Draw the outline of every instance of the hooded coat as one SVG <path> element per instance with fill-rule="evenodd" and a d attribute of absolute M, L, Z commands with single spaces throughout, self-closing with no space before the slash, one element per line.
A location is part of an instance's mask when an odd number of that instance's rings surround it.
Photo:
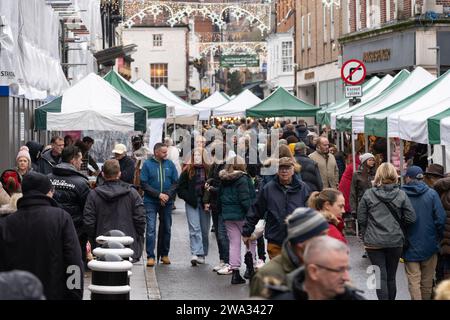
<path fill-rule="evenodd" d="M 221 180 L 221 184 L 219 190 L 219 205 L 223 219 L 226 221 L 240 221 L 245 219 L 247 213 L 255 198 L 255 190 L 252 182 L 249 176 L 245 172 L 236 170 L 232 172 L 223 170 L 218 173 Z"/>
<path fill-rule="evenodd" d="M 303 265 L 303 261 L 300 260 L 295 254 L 289 243 L 290 242 L 285 241 L 282 246 L 281 254 L 272 259 L 271 261 L 258 270 L 252 278 L 250 282 L 250 296 L 258 296 L 263 297 L 265 296 L 264 291 L 266 287 L 266 280 L 270 278 L 274 279 L 280 282 L 280 285 L 287 285 L 288 279 L 287 275 L 297 268 Z"/>
<path fill-rule="evenodd" d="M 37 167 L 38 167 L 37 171 L 45 175 L 52 173 L 53 167 L 55 167 L 59 164 L 61 163 L 61 156 L 59 156 L 55 158 L 51 155 L 52 149 L 48 149 L 42 153 L 38 161 Z"/>
<path fill-rule="evenodd" d="M 404 254 L 404 260 L 411 262 L 418 262 L 427 260 L 439 251 L 439 244 L 442 238 L 443 234 L 446 217 L 445 211 L 441 203 L 437 192 L 430 188 L 423 182 L 412 182 L 402 186 L 402 190 L 404 190 L 408 196 L 416 213 L 416 222 L 408 227 L 407 234 L 409 246 Z"/>
<path fill-rule="evenodd" d="M 395 208 L 398 216 L 405 226 L 410 225 L 416 221 L 416 215 L 409 199 L 404 191 L 400 190 L 398 184 L 389 184 L 371 188 L 365 192 L 359 204 L 358 211 L 358 222 L 361 229 L 364 245 L 371 248 L 390 248 L 403 247 L 405 242 L 405 238 L 401 227 L 388 208 L 383 202 L 386 202 Z"/>
<path fill-rule="evenodd" d="M 242 234 L 245 237 L 250 237 L 253 232 L 256 225 L 260 219 L 266 219 L 265 230 L 265 236 L 268 242 L 281 246 L 283 242 L 287 237 L 287 227 L 285 221 L 286 217 L 292 213 L 297 207 L 307 207 L 307 200 L 311 192 L 308 186 L 303 181 L 302 183 L 294 173 L 292 183 L 287 187 L 280 184 L 278 176 L 264 186 L 260 192 L 256 201 L 247 215 Z"/>
<path fill-rule="evenodd" d="M 144 205 L 141 197 L 137 191 L 130 185 L 118 180 L 114 181 L 106 181 L 103 185 L 98 187 L 91 191 L 87 199 L 84 211 L 84 226 L 89 239 L 94 239 L 98 236 L 102 235 L 111 230 L 120 230 L 135 240 L 130 247 L 134 251 L 133 260 L 139 260 L 143 250 L 143 244 L 146 221 Z"/>
<path fill-rule="evenodd" d="M 43 284 L 45 297 L 50 300 L 75 299 L 81 300 L 83 292 L 83 266 L 79 241 L 70 215 L 62 209 L 58 205 L 52 198 L 37 192 L 31 192 L 18 200 L 18 211 L 0 220 L 0 271 L 10 271 L 14 269 L 28 271 L 35 275 Z M 74 265 L 80 273 L 79 286 L 69 290 L 66 284 L 68 280 L 73 282 L 75 273 L 70 271 L 69 266 L 73 269 Z"/>
<path fill-rule="evenodd" d="M 441 201 L 444 208 L 446 212 L 446 217 L 443 235 L 443 238 L 441 242 L 441 254 L 450 255 L 450 177 L 444 178 L 437 181 L 434 187 L 440 196 Z"/>
<path fill-rule="evenodd" d="M 32 164 L 32 168 L 35 172 L 39 170 L 39 161 L 41 154 L 42 151 L 44 147 L 43 145 L 35 141 L 29 141 L 25 144 L 29 149 L 29 153 L 31 158 Z"/>
<path fill-rule="evenodd" d="M 72 165 L 68 163 L 61 163 L 53 168 L 53 173 L 48 176 L 55 190 L 54 196 L 53 197 L 58 204 L 71 215 L 76 229 L 79 235 L 81 234 L 83 227 L 83 212 L 87 197 L 89 193 L 90 189 L 87 178 Z"/>

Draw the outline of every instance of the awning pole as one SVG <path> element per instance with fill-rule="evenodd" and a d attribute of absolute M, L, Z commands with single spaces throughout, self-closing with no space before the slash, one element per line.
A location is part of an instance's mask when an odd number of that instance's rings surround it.
<path fill-rule="evenodd" d="M 368 135 L 366 134 L 364 134 L 365 140 L 365 153 L 368 153 L 369 147 L 368 143 L 369 143 Z"/>
<path fill-rule="evenodd" d="M 446 163 L 447 165 L 446 152 L 446 146 L 444 145 L 442 145 L 442 157 L 443 161 L 442 165 L 444 169 L 444 173 L 447 173 L 447 167 Z"/>
<path fill-rule="evenodd" d="M 401 138 L 400 140 L 400 178 L 401 184 L 402 186 L 404 182 L 403 180 L 403 176 L 404 158 L 404 142 Z"/>
<path fill-rule="evenodd" d="M 338 151 L 341 151 L 340 140 L 340 136 L 339 132 L 336 131 L 336 130 L 332 130 L 334 131 L 333 136 L 335 132 L 336 136 L 336 144 Z"/>
<path fill-rule="evenodd" d="M 355 135 L 353 131 L 351 132 L 352 148 L 353 168 L 353 172 L 356 172 L 356 158 L 355 141 Z"/>
<path fill-rule="evenodd" d="M 344 132 L 342 132 L 340 133 L 341 137 L 341 149 L 344 153 L 345 147 L 345 145 Z"/>
<path fill-rule="evenodd" d="M 431 152 L 431 146 L 429 143 L 427 146 L 427 150 L 428 158 L 427 156 L 428 165 L 432 164 L 431 163 L 431 155 L 432 157 Z"/>
<path fill-rule="evenodd" d="M 387 139 L 387 162 L 390 163 L 391 161 L 391 150 L 390 139 L 389 137 L 385 138 Z"/>

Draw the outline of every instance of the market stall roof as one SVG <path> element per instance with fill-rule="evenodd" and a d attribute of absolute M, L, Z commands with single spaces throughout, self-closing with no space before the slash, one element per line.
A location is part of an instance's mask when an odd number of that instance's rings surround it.
<path fill-rule="evenodd" d="M 138 91 L 156 101 L 166 104 L 170 108 L 174 108 L 175 113 L 173 118 L 169 113 L 166 118 L 170 121 L 174 121 L 178 124 L 194 124 L 197 119 L 198 112 L 190 107 L 186 107 L 184 104 L 184 101 L 172 100 L 166 96 L 149 84 L 143 80 L 139 78 L 133 85 Z"/>
<path fill-rule="evenodd" d="M 166 105 L 162 103 L 156 101 L 143 94 L 134 88 L 133 85 L 112 69 L 103 79 L 108 82 L 125 97 L 132 101 L 137 105 L 147 110 L 148 114 L 148 118 L 166 118 Z"/>
<path fill-rule="evenodd" d="M 163 85 L 157 89 L 157 91 L 168 99 L 174 102 L 175 104 L 175 113 L 176 117 L 182 117 L 193 116 L 198 117 L 199 112 L 191 105 L 182 99 L 172 92 L 166 87 Z"/>
<path fill-rule="evenodd" d="M 334 111 L 330 112 L 330 125 L 331 129 L 336 129 L 336 120 L 338 115 L 343 114 L 347 112 L 357 108 L 364 103 L 368 102 L 376 97 L 382 92 L 389 87 L 393 80 L 392 76 L 388 74 L 381 79 L 368 94 L 362 97 L 360 102 L 352 106 Z"/>
<path fill-rule="evenodd" d="M 328 106 L 317 112 L 316 119 L 317 123 L 322 124 L 330 124 L 330 115 L 332 111 L 335 112 L 341 109 L 349 108 L 349 98 L 344 98 Z M 363 97 L 369 94 L 370 92 L 380 80 L 377 76 L 373 77 L 362 85 Z"/>
<path fill-rule="evenodd" d="M 238 95 L 234 98 L 228 102 L 213 110 L 213 116 L 218 117 L 245 117 L 245 111 L 259 103 L 262 100 L 248 90 L 244 90 Z"/>
<path fill-rule="evenodd" d="M 213 94 L 204 100 L 192 106 L 200 112 L 199 120 L 206 120 L 210 117 L 212 109 L 213 109 L 222 105 L 226 103 L 230 100 L 226 95 L 216 90 Z"/>
<path fill-rule="evenodd" d="M 441 120 L 447 117 L 450 117 L 450 98 L 445 98 L 445 99 L 430 107 L 414 113 L 400 115 L 398 123 L 399 127 L 399 137 L 405 140 L 423 144 L 441 144 L 441 136 L 440 128 Z M 448 131 L 443 136 L 450 136 L 450 131 Z"/>
<path fill-rule="evenodd" d="M 390 88 L 354 112 L 351 117 L 351 128 L 353 132 L 362 133 L 364 132 L 364 116 L 382 109 L 388 106 L 396 103 L 404 99 L 418 91 L 436 79 L 437 78 L 421 67 L 417 67 L 410 75 L 396 85 Z"/>
<path fill-rule="evenodd" d="M 63 95 L 41 106 L 35 110 L 35 129 L 53 131 L 82 130 L 115 131 L 145 131 L 147 123 L 147 111 L 120 94 L 114 87 L 100 77 L 93 73 L 90 74 L 65 91 Z"/>
<path fill-rule="evenodd" d="M 246 117 L 256 117 L 260 118 L 269 117 L 280 117 L 284 116 L 303 117 L 314 117 L 321 108 L 310 104 L 309 104 L 295 97 L 282 87 L 278 87 L 271 95 L 253 107 L 246 110 Z"/>
<path fill-rule="evenodd" d="M 365 132 L 370 135 L 385 137 L 398 137 L 399 133 L 398 118 L 401 113 L 405 114 L 419 111 L 432 106 L 447 97 L 450 97 L 450 70 L 443 75 L 415 93 L 397 103 L 387 107 L 377 112 L 366 115 L 364 119 L 365 125 Z"/>

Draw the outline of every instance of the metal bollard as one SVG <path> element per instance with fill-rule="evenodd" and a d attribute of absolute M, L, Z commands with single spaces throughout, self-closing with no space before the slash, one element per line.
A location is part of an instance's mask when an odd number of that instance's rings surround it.
<path fill-rule="evenodd" d="M 131 288 L 129 284 L 128 273 L 132 267 L 132 263 L 129 261 L 124 261 L 119 255 L 115 254 L 106 253 L 97 260 L 93 260 L 88 263 L 88 267 L 92 270 L 92 283 L 88 288 L 91 292 L 91 300 L 129 300 L 129 296 Z"/>

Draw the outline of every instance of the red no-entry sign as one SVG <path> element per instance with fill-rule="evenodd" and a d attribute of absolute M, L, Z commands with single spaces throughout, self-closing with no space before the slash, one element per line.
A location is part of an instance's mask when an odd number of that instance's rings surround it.
<path fill-rule="evenodd" d="M 341 77 L 344 82 L 350 85 L 355 85 L 359 84 L 363 82 L 366 76 L 366 68 L 363 62 L 360 61 L 355 59 L 351 59 L 351 60 L 346 61 L 343 65 L 341 69 Z"/>

